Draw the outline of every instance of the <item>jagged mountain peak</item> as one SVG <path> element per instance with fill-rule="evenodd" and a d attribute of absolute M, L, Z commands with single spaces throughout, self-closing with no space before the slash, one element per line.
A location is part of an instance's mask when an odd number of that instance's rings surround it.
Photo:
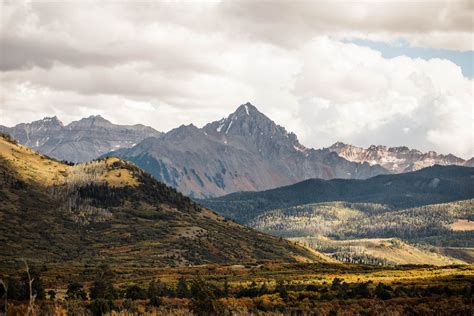
<path fill-rule="evenodd" d="M 194 124 L 184 125 L 185 124 L 173 129 L 164 135 L 163 138 L 165 140 L 174 140 L 172 141 L 182 140 L 185 138 L 193 137 L 194 136 L 203 134 L 202 130 L 197 127 Z"/>
<path fill-rule="evenodd" d="M 247 150 L 250 150 L 267 158 L 272 156 L 277 153 L 287 152 L 289 153 L 306 152 L 306 148 L 300 144 L 295 134 L 287 132 L 285 128 L 277 124 L 251 104 L 248 102 L 239 106 L 236 111 L 232 113 L 227 117 L 206 125 L 203 129 L 204 132 L 215 137 L 225 144 L 231 143 Z"/>
<path fill-rule="evenodd" d="M 51 117 L 45 117 L 41 120 L 44 123 L 50 123 L 52 125 L 56 125 L 63 126 L 63 123 L 59 120 L 57 116 L 53 116 Z"/>
<path fill-rule="evenodd" d="M 249 137 L 264 136 L 273 137 L 277 135 L 281 135 L 289 138 L 289 133 L 282 127 L 278 125 L 249 102 L 246 103 L 241 105 L 232 113 L 226 118 L 207 124 L 203 129 L 206 133 L 224 135 L 227 137 L 238 136 Z"/>
<path fill-rule="evenodd" d="M 50 117 L 43 117 L 45 118 L 39 120 L 33 121 L 30 123 L 23 123 L 16 125 L 18 126 L 22 126 L 24 127 L 29 126 L 33 128 L 42 126 L 48 128 L 61 128 L 64 126 L 62 122 L 56 117 L 58 116 L 54 116 Z"/>
<path fill-rule="evenodd" d="M 99 114 L 97 115 L 91 115 L 88 117 L 84 119 L 88 120 L 92 120 L 105 121 L 109 121 L 107 120 L 102 116 Z"/>
<path fill-rule="evenodd" d="M 83 128 L 102 127 L 115 125 L 100 115 L 91 115 L 91 116 L 84 118 L 81 119 L 77 121 L 72 122 L 66 127 L 73 128 L 78 128 L 76 127 Z"/>
<path fill-rule="evenodd" d="M 246 103 L 241 105 L 237 108 L 237 110 L 232 114 L 237 115 L 244 115 L 249 116 L 257 114 L 262 114 L 256 107 L 249 102 Z"/>

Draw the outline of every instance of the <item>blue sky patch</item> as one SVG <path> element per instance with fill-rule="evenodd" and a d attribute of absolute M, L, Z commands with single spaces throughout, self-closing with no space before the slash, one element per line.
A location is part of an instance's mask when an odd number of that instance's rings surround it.
<path fill-rule="evenodd" d="M 444 49 L 430 48 L 414 47 L 410 46 L 408 42 L 402 40 L 393 45 L 386 43 L 360 39 L 354 39 L 344 42 L 353 43 L 360 46 L 364 46 L 381 52 L 384 58 L 392 58 L 403 55 L 413 58 L 421 58 L 427 60 L 435 58 L 446 59 L 451 61 L 461 67 L 464 76 L 470 79 L 474 79 L 474 51 L 469 51 L 463 52 L 454 50 Z"/>

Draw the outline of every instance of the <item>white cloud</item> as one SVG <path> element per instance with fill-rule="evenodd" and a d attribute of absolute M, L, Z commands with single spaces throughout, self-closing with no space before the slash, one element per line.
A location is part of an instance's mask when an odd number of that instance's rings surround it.
<path fill-rule="evenodd" d="M 373 144 L 406 145 L 424 150 L 433 149 L 442 152 L 451 152 L 465 157 L 473 155 L 472 81 L 463 77 L 460 68 L 447 60 L 433 59 L 428 61 L 404 57 L 386 59 L 377 51 L 338 40 L 353 37 L 392 41 L 402 38 L 414 45 L 464 50 L 472 48 L 472 2 L 416 2 L 365 4 L 344 2 L 343 11 L 340 2 L 302 2 L 278 1 L 270 3 L 241 1 L 217 3 L 106 3 L 96 2 L 52 3 L 2 2 L 0 74 L 1 88 L 0 124 L 9 125 L 37 119 L 47 115 L 56 115 L 66 122 L 94 114 L 100 114 L 116 123 L 129 124 L 142 123 L 165 131 L 182 124 L 202 125 L 225 116 L 240 104 L 249 101 L 277 122 L 297 134 L 305 145 L 317 147 L 326 146 L 338 140 L 363 145 Z"/>
<path fill-rule="evenodd" d="M 472 81 L 463 77 L 459 67 L 446 60 L 433 59 L 429 61 L 404 57 L 385 59 L 375 51 L 352 44 L 347 44 L 324 38 L 314 40 L 305 47 L 303 60 L 306 61 L 295 83 L 295 95 L 299 97 L 300 117 L 305 118 L 305 141 L 312 145 L 326 146 L 331 144 L 335 138 L 365 146 L 375 143 L 390 145 L 407 145 L 424 150 L 435 150 L 443 152 L 452 152 L 466 157 L 474 155 L 473 140 L 472 102 L 473 98 Z"/>

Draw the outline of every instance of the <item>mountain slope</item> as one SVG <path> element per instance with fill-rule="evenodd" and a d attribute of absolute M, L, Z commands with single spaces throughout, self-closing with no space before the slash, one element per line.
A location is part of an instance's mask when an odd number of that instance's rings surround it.
<path fill-rule="evenodd" d="M 464 163 L 464 166 L 469 167 L 474 167 L 474 157 L 468 160 Z"/>
<path fill-rule="evenodd" d="M 245 192 L 232 194 L 218 198 L 203 200 L 203 204 L 223 215 L 236 220 L 241 223 L 245 223 L 268 210 L 320 202 L 342 201 L 353 202 L 366 202 L 384 204 L 391 208 L 398 209 L 445 202 L 474 198 L 474 168 L 455 166 L 434 166 L 414 172 L 392 175 L 381 175 L 366 180 L 338 179 L 329 180 L 313 179 L 304 181 L 293 185 L 260 192 Z"/>
<path fill-rule="evenodd" d="M 427 243 L 435 246 L 454 247 L 474 247 L 474 221 L 474 199 L 429 205 L 406 209 L 393 209 L 387 206 L 371 203 L 327 202 L 301 205 L 267 211 L 249 221 L 249 226 L 273 235 L 289 237 L 324 236 L 336 239 L 383 238 L 395 237 L 410 241 Z"/>
<path fill-rule="evenodd" d="M 335 259 L 349 263 L 368 263 L 382 265 L 428 264 L 442 266 L 456 264 L 465 264 L 466 262 L 442 254 L 421 249 L 406 243 L 396 238 L 370 239 L 334 240 L 322 237 L 301 237 L 299 238 L 291 238 L 292 241 L 296 241 L 318 250 Z"/>
<path fill-rule="evenodd" d="M 218 196 L 233 192 L 262 190 L 287 185 L 310 178 L 353 178 L 362 179 L 389 172 L 379 166 L 370 166 L 366 163 L 362 164 L 351 162 L 328 150 L 315 150 L 306 148 L 298 142 L 296 135 L 289 133 L 282 127 L 276 124 L 249 103 L 240 106 L 234 113 L 225 118 L 209 124 L 200 129 L 192 125 L 180 127 L 169 132 L 159 139 L 149 138 L 132 148 L 119 150 L 109 153 L 133 162 L 151 174 L 157 179 L 174 187 L 185 194 L 195 197 L 203 197 Z"/>
<path fill-rule="evenodd" d="M 335 152 L 340 156 L 350 161 L 361 163 L 367 162 L 371 165 L 380 165 L 386 169 L 394 173 L 399 173 L 415 171 L 427 167 L 435 165 L 465 165 L 466 161 L 451 154 L 446 155 L 438 154 L 432 151 L 425 153 L 414 149 L 410 149 L 406 147 L 396 147 L 376 146 L 373 145 L 368 148 L 363 148 L 338 142 L 328 148 L 328 150 Z"/>
<path fill-rule="evenodd" d="M 83 162 L 92 160 L 106 153 L 119 148 L 124 148 L 131 147 L 137 143 L 148 137 L 159 137 L 161 133 L 149 127 L 138 125 L 129 126 L 125 125 L 117 125 L 110 122 L 99 116 L 91 116 L 71 123 L 65 126 L 59 121 L 57 117 L 47 118 L 29 123 L 22 123 L 10 128 L 2 126 L 0 126 L 0 132 L 7 133 L 12 137 L 21 143 L 51 157 L 74 162 Z"/>
<path fill-rule="evenodd" d="M 0 137 L 0 220 L 2 227 L 0 234 L 0 263 L 20 258 L 29 258 L 41 262 L 68 262 L 93 264 L 104 261 L 122 266 L 177 266 L 190 264 L 251 262 L 265 260 L 295 261 L 300 260 L 318 261 L 322 260 L 317 254 L 287 242 L 236 224 L 202 207 L 168 186 L 158 182 L 140 169 L 129 163 L 115 158 L 109 158 L 72 166 L 45 157 L 4 137 Z"/>

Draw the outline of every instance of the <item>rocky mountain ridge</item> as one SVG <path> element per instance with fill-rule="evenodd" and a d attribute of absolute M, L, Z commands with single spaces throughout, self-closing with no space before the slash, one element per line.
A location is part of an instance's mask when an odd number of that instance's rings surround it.
<path fill-rule="evenodd" d="M 368 148 L 364 148 L 338 142 L 327 148 L 329 150 L 350 161 L 361 163 L 367 163 L 371 165 L 379 165 L 394 173 L 401 173 L 414 171 L 435 165 L 446 165 L 473 166 L 467 161 L 451 154 L 445 155 L 431 151 L 424 153 L 418 150 L 409 148 L 405 146 L 397 147 L 390 147 L 379 145 L 378 146 L 372 145 Z"/>
<path fill-rule="evenodd" d="M 61 160 L 65 160 L 73 162 L 83 162 L 92 160 L 106 153 L 119 148 L 124 148 L 131 147 L 148 137 L 160 137 L 161 133 L 152 128 L 140 124 L 134 125 L 120 125 L 114 124 L 99 115 L 87 117 L 64 126 L 62 122 L 56 117 L 47 117 L 43 119 L 29 123 L 22 123 L 10 128 L 8 127 L 0 126 L 0 132 L 7 133 L 22 144 L 32 148 L 48 156 Z"/>

